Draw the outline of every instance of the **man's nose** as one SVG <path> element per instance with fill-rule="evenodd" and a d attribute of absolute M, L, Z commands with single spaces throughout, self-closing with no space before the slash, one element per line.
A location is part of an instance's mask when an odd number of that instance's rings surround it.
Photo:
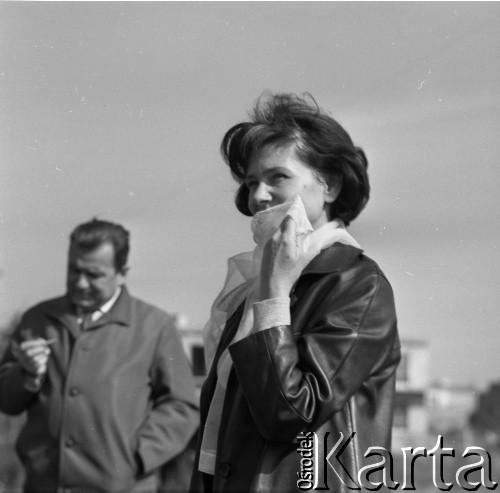
<path fill-rule="evenodd" d="M 85 274 L 81 273 L 76 277 L 75 282 L 75 286 L 79 289 L 83 290 L 88 288 L 89 286 L 89 282 L 87 277 Z"/>

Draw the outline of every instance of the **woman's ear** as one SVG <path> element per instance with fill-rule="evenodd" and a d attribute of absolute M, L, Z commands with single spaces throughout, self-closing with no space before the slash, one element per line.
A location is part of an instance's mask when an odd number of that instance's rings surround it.
<path fill-rule="evenodd" d="M 342 177 L 340 176 L 330 177 L 325 183 L 325 187 L 324 196 L 325 203 L 331 203 L 335 202 L 341 191 L 342 187 Z"/>

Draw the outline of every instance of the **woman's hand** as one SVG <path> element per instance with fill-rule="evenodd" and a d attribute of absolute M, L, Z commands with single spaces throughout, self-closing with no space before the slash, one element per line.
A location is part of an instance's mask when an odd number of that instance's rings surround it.
<path fill-rule="evenodd" d="M 308 235 L 301 235 L 297 238 L 296 229 L 296 224 L 292 218 L 287 216 L 283 221 L 279 229 L 267 243 L 264 249 L 261 268 L 259 296 L 259 300 L 282 297 L 288 297 L 293 286 L 307 265 L 321 250 L 320 245 L 314 241 L 310 241 L 314 232 Z"/>

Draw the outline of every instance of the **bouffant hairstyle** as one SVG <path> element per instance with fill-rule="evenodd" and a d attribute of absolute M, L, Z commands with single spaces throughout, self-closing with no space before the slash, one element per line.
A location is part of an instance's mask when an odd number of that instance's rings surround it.
<path fill-rule="evenodd" d="M 264 93 L 256 102 L 250 116 L 250 121 L 237 124 L 227 131 L 221 143 L 221 153 L 233 176 L 240 185 L 235 198 L 236 206 L 241 213 L 248 216 L 252 215 L 248 207 L 249 191 L 245 182 L 246 172 L 253 154 L 270 145 L 279 147 L 283 146 L 294 145 L 296 154 L 299 159 L 318 173 L 319 177 L 330 183 L 340 179 L 341 189 L 335 201 L 329 205 L 329 219 L 340 218 L 347 225 L 356 218 L 369 199 L 370 188 L 367 170 L 368 162 L 363 150 L 354 145 L 348 133 L 337 121 L 321 110 L 312 96 L 307 93 L 302 97 L 292 94 L 278 94 Z"/>
<path fill-rule="evenodd" d="M 114 246 L 114 261 L 115 269 L 121 273 L 126 266 L 129 252 L 129 232 L 123 226 L 108 221 L 100 220 L 95 218 L 87 222 L 79 225 L 73 230 L 70 236 L 70 248 L 76 248 L 88 252 L 100 247 L 102 244 L 109 243 Z"/>

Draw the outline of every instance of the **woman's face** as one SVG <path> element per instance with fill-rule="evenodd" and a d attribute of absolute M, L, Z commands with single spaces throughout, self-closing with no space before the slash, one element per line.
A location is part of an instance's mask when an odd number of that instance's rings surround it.
<path fill-rule="evenodd" d="M 315 171 L 297 158 L 294 145 L 277 147 L 278 146 L 269 145 L 254 154 L 250 160 L 245 179 L 249 192 L 249 209 L 252 215 L 258 212 L 293 199 L 299 195 L 303 201 L 308 219 L 315 230 L 330 220 L 327 212 L 328 204 L 334 201 L 338 192 L 332 191 L 325 181 L 320 179 Z"/>

